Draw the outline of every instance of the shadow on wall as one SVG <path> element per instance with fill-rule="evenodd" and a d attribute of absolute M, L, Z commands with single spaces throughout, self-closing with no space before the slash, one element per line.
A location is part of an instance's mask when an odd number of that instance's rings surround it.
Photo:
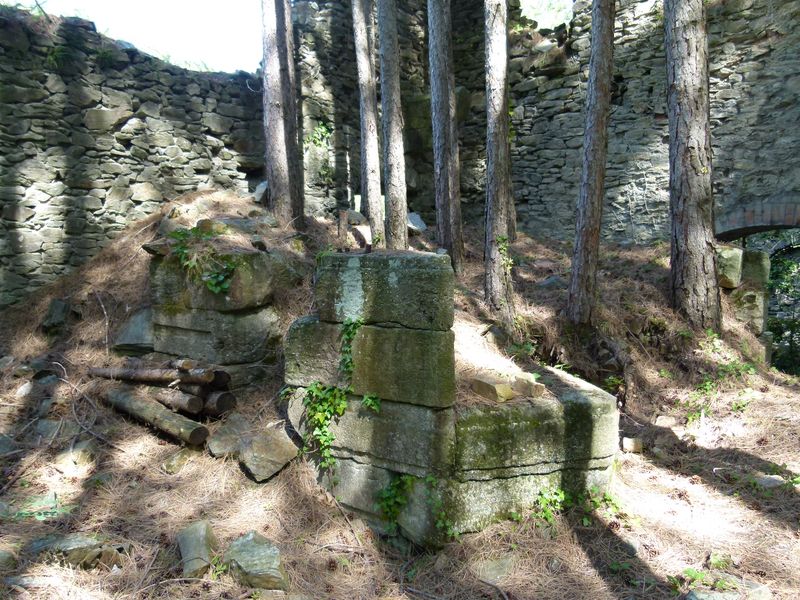
<path fill-rule="evenodd" d="M 95 255 L 125 224 L 158 211 L 165 200 L 199 188 L 221 187 L 247 191 L 247 178 L 263 169 L 263 138 L 259 93 L 250 90 L 247 73 L 234 75 L 193 73 L 168 64 L 97 34 L 92 23 L 74 18 L 48 20 L 8 7 L 0 8 L 0 52 L 7 68 L 0 74 L 0 200 L 3 204 L 0 225 L 0 307 L 20 299 L 25 293 L 51 281 Z"/>

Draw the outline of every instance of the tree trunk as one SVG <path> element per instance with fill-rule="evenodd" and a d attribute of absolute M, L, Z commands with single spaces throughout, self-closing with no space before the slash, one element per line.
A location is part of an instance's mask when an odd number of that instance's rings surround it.
<path fill-rule="evenodd" d="M 484 10 L 486 43 L 485 50 L 487 134 L 485 226 L 484 260 L 485 264 L 484 284 L 485 300 L 497 314 L 507 330 L 512 331 L 515 314 L 509 250 L 509 209 L 512 202 L 510 184 L 509 112 L 508 107 L 508 55 L 507 10 L 506 0 L 485 0 Z"/>
<path fill-rule="evenodd" d="M 279 221 L 285 225 L 291 223 L 298 229 L 304 226 L 303 171 L 299 146 L 296 98 L 293 33 L 289 0 L 262 0 L 264 61 L 263 76 L 263 100 L 266 149 L 266 170 L 268 186 L 267 204 Z"/>
<path fill-rule="evenodd" d="M 450 0 L 428 0 L 429 51 L 435 192 L 438 243 L 448 251 L 456 274 L 461 275 L 463 264 L 463 246 L 460 199 L 460 175 L 452 44 L 452 30 L 450 8 Z"/>
<path fill-rule="evenodd" d="M 206 427 L 198 423 L 169 410 L 157 402 L 140 396 L 134 387 L 122 385 L 117 388 L 110 388 L 106 395 L 107 401 L 116 409 L 138 418 L 171 435 L 191 445 L 199 445 L 205 442 L 209 432 Z"/>
<path fill-rule="evenodd" d="M 384 176 L 387 246 L 392 249 L 406 250 L 408 244 L 407 207 L 407 193 L 405 177 L 405 164 L 403 134 L 403 119 L 401 99 L 396 0 L 377 0 L 377 9 L 380 40 L 380 62 Z"/>
<path fill-rule="evenodd" d="M 591 51 L 583 146 L 582 178 L 577 209 L 576 234 L 566 314 L 569 320 L 577 324 L 588 324 L 592 322 L 596 299 L 596 276 L 605 187 L 605 182 L 613 59 L 615 0 L 593 0 Z"/>
<path fill-rule="evenodd" d="M 353 27 L 360 101 L 361 149 L 361 184 L 362 208 L 366 208 L 372 234 L 372 243 L 374 247 L 383 247 L 385 243 L 384 208 L 381 198 L 377 103 L 373 56 L 373 50 L 367 25 L 367 20 L 372 14 L 370 0 L 352 0 Z"/>
<path fill-rule="evenodd" d="M 88 368 L 88 374 L 95 377 L 133 381 L 141 383 L 168 384 L 174 381 L 187 384 L 208 384 L 213 385 L 217 376 L 217 372 L 207 369 L 193 369 L 188 371 L 173 369 L 129 368 L 115 368 Z"/>
<path fill-rule="evenodd" d="M 670 291 L 672 307 L 685 316 L 691 326 L 719 330 L 721 323 L 720 297 L 717 281 L 711 177 L 711 151 L 709 121 L 709 92 L 706 17 L 704 0 L 665 0 L 664 11 L 668 93 L 671 231 L 671 268 Z"/>

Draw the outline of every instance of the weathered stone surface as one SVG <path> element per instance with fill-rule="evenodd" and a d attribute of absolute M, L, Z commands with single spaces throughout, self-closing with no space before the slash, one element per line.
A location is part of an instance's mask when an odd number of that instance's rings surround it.
<path fill-rule="evenodd" d="M 47 333 L 56 333 L 62 330 L 66 324 L 67 318 L 69 314 L 69 303 L 61 299 L 53 299 L 50 304 L 41 325 L 43 330 Z"/>
<path fill-rule="evenodd" d="M 219 261 L 231 261 L 236 267 L 230 279 L 230 289 L 224 293 L 215 293 L 208 289 L 203 281 L 198 281 L 187 272 L 174 257 L 167 258 L 155 257 L 151 263 L 151 298 L 154 305 L 161 305 L 226 312 L 237 311 L 261 307 L 268 304 L 276 291 L 297 285 L 302 278 L 294 268 L 292 260 L 277 252 L 242 252 L 219 255 Z"/>
<path fill-rule="evenodd" d="M 451 468 L 455 434 L 455 412 L 451 409 L 435 409 L 382 400 L 378 413 L 361 405 L 361 397 L 348 396 L 349 406 L 343 415 L 331 423 L 330 430 L 334 437 L 332 448 L 334 456 L 354 458 L 364 461 L 368 456 L 371 463 L 399 472 L 422 476 L 432 472 L 447 472 Z M 301 387 L 292 396 L 289 403 L 288 414 L 292 426 L 303 436 L 307 432 L 303 402 L 305 391 Z"/>
<path fill-rule="evenodd" d="M 288 589 L 288 581 L 281 562 L 280 551 L 272 542 L 255 531 L 251 531 L 232 542 L 223 559 L 229 566 L 232 573 L 242 583 L 251 587 L 272 590 L 277 589 L 284 590 Z"/>
<path fill-rule="evenodd" d="M 123 108 L 118 108 L 114 109 L 91 109 L 87 110 L 84 119 L 84 123 L 88 129 L 92 130 L 107 131 L 111 129 L 133 116 L 130 110 Z"/>
<path fill-rule="evenodd" d="M 765 290 L 768 284 L 771 265 L 770 259 L 768 253 L 752 250 L 745 250 L 743 254 L 742 267 L 742 283 L 754 289 Z"/>
<path fill-rule="evenodd" d="M 224 422 L 208 437 L 207 446 L 211 455 L 216 457 L 231 456 L 238 456 L 243 442 L 253 435 L 253 427 L 247 419 L 239 413 L 229 413 Z"/>
<path fill-rule="evenodd" d="M 741 285 L 743 256 L 744 252 L 742 248 L 727 246 L 720 246 L 717 250 L 717 268 L 718 282 L 721 288 L 733 289 Z"/>
<path fill-rule="evenodd" d="M 365 325 L 359 328 L 352 344 L 353 371 L 351 385 L 356 395 L 376 395 L 382 399 L 441 408 L 451 406 L 455 399 L 454 337 L 452 331 L 430 331 L 379 327 Z M 292 325 L 287 333 L 284 345 L 286 361 L 285 383 L 295 386 L 308 386 L 317 381 L 327 385 L 347 385 L 340 371 L 341 353 L 341 326 L 321 322 L 312 317 L 299 319 Z"/>
<path fill-rule="evenodd" d="M 86 440 L 76 443 L 66 450 L 55 456 L 55 463 L 63 469 L 67 469 L 86 466 L 93 464 L 97 455 L 98 450 L 97 445 L 93 440 Z"/>
<path fill-rule="evenodd" d="M 753 289 L 748 285 L 744 284 L 738 288 L 729 292 L 728 296 L 733 309 L 734 314 L 737 319 L 747 324 L 753 331 L 757 335 L 761 335 L 765 331 L 768 307 L 768 292 L 763 290 Z"/>
<path fill-rule="evenodd" d="M 78 435 L 80 428 L 74 421 L 64 420 L 40 419 L 35 426 L 34 431 L 35 435 L 41 437 L 48 442 L 51 439 L 66 439 Z"/>
<path fill-rule="evenodd" d="M 202 451 L 198 449 L 190 447 L 185 447 L 168 456 L 161 464 L 161 469 L 168 474 L 178 474 L 185 466 L 190 461 L 195 457 L 201 455 Z"/>
<path fill-rule="evenodd" d="M 513 389 L 521 395 L 526 397 L 535 398 L 541 396 L 544 392 L 546 388 L 543 384 L 538 382 L 538 376 L 531 373 L 524 372 L 513 375 L 511 385 Z"/>
<path fill-rule="evenodd" d="M 270 427 L 245 442 L 239 454 L 240 462 L 257 483 L 266 481 L 278 473 L 292 460 L 297 457 L 298 449 L 293 442 L 282 428 Z"/>
<path fill-rule="evenodd" d="M 476 376 L 471 380 L 470 385 L 471 389 L 477 394 L 487 399 L 497 402 L 503 402 L 512 399 L 518 395 L 511 385 L 505 382 L 494 379 L 487 376 Z"/>
<path fill-rule="evenodd" d="M 592 469 L 608 466 L 618 447 L 618 417 L 615 398 L 598 390 L 608 398 L 577 393 L 571 397 L 560 395 L 558 400 L 543 397 L 527 403 L 516 402 L 496 407 L 472 407 L 460 409 L 456 425 L 455 464 L 459 479 L 487 479 L 527 474 L 543 474 L 564 468 L 579 469 Z"/>
<path fill-rule="evenodd" d="M 177 534 L 176 539 L 180 553 L 183 567 L 182 576 L 186 578 L 197 578 L 203 576 L 211 564 L 212 553 L 218 546 L 217 540 L 208 521 L 204 520 L 188 525 Z"/>
<path fill-rule="evenodd" d="M 222 313 L 214 311 L 185 309 L 171 306 L 155 306 L 153 313 L 154 348 L 156 352 L 184 356 L 189 355 L 193 358 L 221 365 L 257 362 L 274 354 L 280 336 L 279 319 L 273 308 L 267 307 L 244 313 Z"/>
<path fill-rule="evenodd" d="M 331 322 L 360 319 L 367 324 L 389 324 L 418 329 L 449 330 L 453 323 L 453 285 L 454 277 L 448 257 L 426 253 L 378 251 L 363 255 L 330 253 L 319 258 L 315 288 L 315 298 L 321 320 Z"/>
<path fill-rule="evenodd" d="M 154 347 L 153 334 L 153 326 L 152 321 L 153 313 L 151 308 L 148 307 L 137 311 L 132 315 L 128 319 L 118 334 L 113 347 L 116 352 L 128 355 L 142 355 L 153 351 Z"/>
<path fill-rule="evenodd" d="M 35 540 L 26 549 L 32 554 L 40 554 L 44 552 L 56 555 L 70 565 L 86 568 L 90 568 L 99 565 L 109 568 L 115 566 L 122 567 L 122 554 L 129 552 L 128 544 L 112 544 L 103 536 L 79 533 L 72 533 L 67 535 L 54 534 Z"/>

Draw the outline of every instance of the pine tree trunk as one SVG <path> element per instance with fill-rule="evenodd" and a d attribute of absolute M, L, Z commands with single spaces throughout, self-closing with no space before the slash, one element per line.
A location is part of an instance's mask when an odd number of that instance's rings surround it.
<path fill-rule="evenodd" d="M 403 133 L 403 118 L 401 100 L 396 0 L 377 0 L 378 23 L 380 38 L 380 62 L 384 176 L 387 246 L 392 249 L 406 249 L 408 245 L 407 208 L 407 193 L 405 175 L 405 163 Z"/>
<path fill-rule="evenodd" d="M 509 214 L 512 201 L 510 183 L 509 118 L 508 109 L 508 55 L 507 10 L 506 0 L 485 0 L 484 10 L 486 43 L 485 48 L 487 131 L 485 227 L 485 249 L 484 254 L 485 270 L 484 285 L 485 299 L 508 330 L 512 329 L 515 315 L 509 251 Z"/>
<path fill-rule="evenodd" d="M 705 6 L 704 0 L 664 0 L 665 35 L 667 62 L 670 174 L 671 240 L 671 303 L 693 326 L 719 330 L 721 323 L 720 298 L 717 284 L 711 175 L 711 153 L 709 119 L 708 53 Z"/>
<path fill-rule="evenodd" d="M 303 180 L 298 137 L 293 40 L 289 0 L 262 0 L 264 62 L 263 75 L 263 100 L 266 149 L 266 171 L 268 186 L 267 205 L 281 223 L 286 224 L 292 223 L 297 228 L 303 227 Z"/>
<path fill-rule="evenodd" d="M 576 234 L 566 315 L 569 320 L 577 324 L 588 324 L 592 322 L 596 299 L 596 276 L 605 187 L 605 181 L 613 60 L 615 0 L 593 0 L 591 49 L 583 149 L 582 177 L 577 210 Z"/>
<path fill-rule="evenodd" d="M 360 98 L 361 148 L 361 182 L 362 208 L 365 206 L 371 229 L 373 246 L 382 247 L 385 243 L 384 206 L 381 197 L 377 102 L 373 57 L 373 50 L 367 25 L 367 19 L 371 17 L 371 2 L 367 0 L 352 0 L 353 27 Z"/>
<path fill-rule="evenodd" d="M 450 10 L 450 0 L 428 0 L 429 48 L 435 193 L 438 243 L 449 252 L 456 275 L 461 275 L 463 264 L 463 244 L 460 199 L 460 174 L 452 45 L 452 30 Z"/>

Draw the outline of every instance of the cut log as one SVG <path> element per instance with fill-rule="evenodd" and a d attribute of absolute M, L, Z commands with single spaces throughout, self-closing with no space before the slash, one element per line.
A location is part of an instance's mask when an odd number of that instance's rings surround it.
<path fill-rule="evenodd" d="M 181 383 L 176 386 L 178 390 L 191 395 L 204 399 L 213 391 L 214 391 L 212 387 L 208 385 L 196 384 L 185 384 Z"/>
<path fill-rule="evenodd" d="M 193 415 L 197 415 L 204 411 L 204 400 L 198 396 L 186 393 L 178 389 L 143 386 L 140 389 L 141 393 L 148 395 L 162 404 L 173 409 L 184 411 Z"/>
<path fill-rule="evenodd" d="M 211 385 L 214 389 L 219 390 L 228 390 L 231 381 L 231 377 L 229 373 L 225 371 L 221 370 L 213 370 L 213 380 L 211 381 Z"/>
<path fill-rule="evenodd" d="M 205 400 L 204 413 L 210 416 L 218 417 L 227 412 L 234 409 L 237 403 L 236 398 L 231 392 L 225 391 L 216 391 L 209 393 Z"/>
<path fill-rule="evenodd" d="M 110 389 L 106 394 L 106 398 L 109 404 L 118 410 L 135 417 L 153 426 L 162 431 L 191 445 L 199 445 L 204 443 L 209 433 L 207 428 L 198 423 L 171 411 L 156 401 L 144 398 L 137 394 L 136 388 L 126 385 Z"/>
<path fill-rule="evenodd" d="M 228 376 L 228 382 L 230 377 L 227 373 L 205 369 L 194 369 L 187 371 L 182 371 L 175 369 L 127 368 L 89 368 L 88 373 L 92 376 L 113 379 L 133 381 L 144 383 L 154 383 L 167 384 L 175 381 L 188 384 L 202 384 L 215 382 L 217 378 L 217 373 L 223 373 Z"/>
<path fill-rule="evenodd" d="M 169 367 L 185 371 L 202 368 L 199 362 L 195 360 L 191 359 L 187 359 L 176 359 L 169 361 Z"/>

